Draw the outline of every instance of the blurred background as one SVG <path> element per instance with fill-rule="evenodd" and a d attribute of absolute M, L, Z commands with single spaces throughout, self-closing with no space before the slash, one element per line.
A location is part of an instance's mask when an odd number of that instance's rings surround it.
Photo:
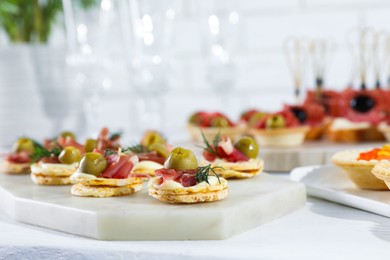
<path fill-rule="evenodd" d="M 286 102 L 294 102 L 294 82 L 287 66 L 283 45 L 286 38 L 292 36 L 312 39 L 321 38 L 330 42 L 330 56 L 324 76 L 326 88 L 341 89 L 352 83 L 356 73 L 346 35 L 350 29 L 371 27 L 378 31 L 390 29 L 390 1 L 380 0 L 277 0 L 271 1 L 249 0 L 165 0 L 161 1 L 143 0 L 0 0 L 0 147 L 8 147 L 18 136 L 25 135 L 39 139 L 56 135 L 61 130 L 72 130 L 82 137 L 97 133 L 102 126 L 124 131 L 126 140 L 137 140 L 143 130 L 151 128 L 162 129 L 172 141 L 188 138 L 185 127 L 188 116 L 196 110 L 221 110 L 236 120 L 245 109 L 256 108 L 272 111 L 278 110 Z M 315 84 L 315 76 L 309 65 L 302 73 L 302 90 L 313 89 Z M 375 85 L 374 71 L 367 79 L 369 89 Z"/>

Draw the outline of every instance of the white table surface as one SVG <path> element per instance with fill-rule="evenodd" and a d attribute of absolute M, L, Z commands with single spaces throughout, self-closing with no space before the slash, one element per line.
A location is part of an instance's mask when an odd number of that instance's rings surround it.
<path fill-rule="evenodd" d="M 366 259 L 374 259 L 387 258 L 390 243 L 390 219 L 377 215 L 314 198 L 309 198 L 304 208 L 293 213 L 226 240 L 201 241 L 100 241 L 76 236 L 15 222 L 0 212 L 0 258 L 21 259 L 163 259 L 206 259 Z M 286 179 L 288 174 L 278 174 Z"/>

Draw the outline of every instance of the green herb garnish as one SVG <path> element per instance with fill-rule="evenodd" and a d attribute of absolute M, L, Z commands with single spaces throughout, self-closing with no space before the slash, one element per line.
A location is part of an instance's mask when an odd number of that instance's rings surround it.
<path fill-rule="evenodd" d="M 123 135 L 123 132 L 121 131 L 117 131 L 119 132 L 116 132 L 110 135 L 109 140 L 112 141 L 113 141 L 119 138 Z"/>
<path fill-rule="evenodd" d="M 116 153 L 116 151 L 108 148 L 106 150 L 105 148 L 104 155 L 106 157 L 112 155 L 112 154 Z"/>
<path fill-rule="evenodd" d="M 203 141 L 206 146 L 207 147 L 198 146 L 201 148 L 202 148 L 210 153 L 215 155 L 220 158 L 221 158 L 220 154 L 219 154 L 217 149 L 219 141 L 220 141 L 220 133 L 219 133 L 214 137 L 212 143 L 212 147 L 206 138 L 203 132 L 201 130 L 201 136 L 202 134 Z"/>
<path fill-rule="evenodd" d="M 125 152 L 130 151 L 136 154 L 145 153 L 150 152 L 150 150 L 145 146 L 141 144 L 135 144 L 135 145 L 127 147 L 122 148 L 122 152 Z"/>
<path fill-rule="evenodd" d="M 223 169 L 223 168 L 219 166 L 211 167 L 211 164 L 208 165 L 199 167 L 196 173 L 195 179 L 196 177 L 196 182 L 199 183 L 204 181 L 209 184 L 210 184 L 208 180 L 209 175 L 210 171 L 217 177 L 219 183 L 221 184 L 221 182 L 219 176 L 215 171 L 216 168 L 220 168 Z"/>
<path fill-rule="evenodd" d="M 49 150 L 37 142 L 33 140 L 34 147 L 34 151 L 30 157 L 31 157 L 32 162 L 36 162 L 43 158 L 55 156 L 58 157 L 62 150 L 62 149 L 63 148 L 58 145 L 54 146 Z"/>

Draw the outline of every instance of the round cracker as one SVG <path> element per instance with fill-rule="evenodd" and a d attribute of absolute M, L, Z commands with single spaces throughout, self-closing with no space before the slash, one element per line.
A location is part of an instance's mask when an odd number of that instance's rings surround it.
<path fill-rule="evenodd" d="M 184 187 L 172 189 L 160 189 L 153 184 L 160 178 L 158 177 L 153 177 L 149 182 L 148 187 L 149 195 L 160 200 L 160 201 L 172 203 L 193 203 L 210 202 L 220 200 L 226 198 L 228 194 L 228 188 L 226 179 L 220 177 L 220 183 L 213 185 L 205 185 L 201 188 L 196 186 Z"/>
<path fill-rule="evenodd" d="M 226 179 L 239 179 L 250 178 L 255 176 L 262 172 L 262 168 L 260 169 L 256 169 L 249 171 L 241 171 L 229 169 L 223 169 L 219 170 L 215 169 L 218 175 Z"/>
<path fill-rule="evenodd" d="M 135 165 L 131 171 L 132 174 L 139 174 L 153 176 L 151 177 L 155 176 L 155 171 L 164 167 L 160 164 L 153 161 L 144 160 L 146 161 L 142 161 L 136 164 Z"/>
<path fill-rule="evenodd" d="M 228 195 L 228 191 L 227 187 L 222 190 L 210 192 L 199 193 L 185 194 L 179 195 L 174 192 L 165 190 L 160 190 L 152 188 L 149 189 L 149 195 L 161 201 L 175 204 L 178 203 L 188 204 L 195 203 L 211 202 L 225 199 Z"/>
<path fill-rule="evenodd" d="M 22 174 L 26 174 L 31 172 L 30 163 L 14 163 L 7 161 L 3 161 L 0 166 L 0 171 L 4 173 L 11 174 L 16 174 L 14 175 Z"/>
<path fill-rule="evenodd" d="M 40 166 L 40 163 L 35 163 L 31 165 L 31 172 L 35 174 L 40 174 L 38 175 L 53 177 L 53 176 L 62 177 L 68 177 L 73 174 L 76 170 L 77 169 L 76 167 L 71 169 L 61 167 L 61 164 L 59 164 L 59 167 L 53 167 L 49 169 L 45 170 Z"/>
<path fill-rule="evenodd" d="M 73 182 L 76 183 L 80 183 L 84 185 L 91 186 L 103 186 L 120 187 L 138 184 L 143 182 L 143 180 L 139 178 L 127 178 L 123 179 L 105 178 L 79 178 L 75 177 L 77 178 L 72 178 Z"/>
<path fill-rule="evenodd" d="M 204 162 L 206 161 L 201 162 L 201 165 L 206 165 L 211 164 L 211 167 L 218 167 L 214 169 L 217 174 L 221 177 L 226 179 L 233 178 L 249 178 L 257 175 L 263 170 L 264 166 L 264 162 L 262 160 L 255 158 L 257 159 L 251 159 L 247 162 L 236 162 L 234 163 L 221 160 L 213 162 Z"/>
<path fill-rule="evenodd" d="M 117 187 L 111 186 L 90 186 L 79 183 L 76 184 L 71 187 L 71 193 L 76 196 L 85 197 L 97 197 L 101 198 L 106 197 L 123 196 L 131 194 L 141 190 L 143 185 L 144 184 L 140 183 L 124 186 Z"/>
<path fill-rule="evenodd" d="M 43 175 L 31 173 L 31 175 L 30 175 L 32 180 L 35 184 L 44 185 L 67 185 L 71 184 L 71 181 L 69 177 L 50 176 Z"/>

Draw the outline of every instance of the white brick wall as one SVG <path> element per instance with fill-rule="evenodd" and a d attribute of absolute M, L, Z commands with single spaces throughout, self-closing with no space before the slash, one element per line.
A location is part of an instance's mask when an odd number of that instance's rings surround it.
<path fill-rule="evenodd" d="M 174 40 L 171 48 L 174 52 L 171 90 L 163 96 L 163 107 L 162 112 L 165 123 L 164 127 L 171 138 L 185 138 L 184 127 L 188 115 L 196 109 L 221 110 L 236 118 L 243 109 L 254 107 L 269 110 L 276 110 L 285 102 L 292 102 L 292 81 L 288 71 L 282 49 L 283 40 L 290 35 L 313 37 L 328 37 L 333 39 L 337 46 L 326 79 L 327 85 L 341 90 L 349 81 L 350 61 L 345 41 L 345 32 L 351 27 L 361 25 L 390 30 L 390 1 L 380 0 L 284 0 L 265 1 L 259 0 L 226 1 L 222 0 L 205 1 L 198 0 L 173 0 L 178 11 L 174 29 Z M 240 17 L 239 30 L 236 36 L 237 44 L 237 78 L 235 89 L 228 94 L 228 101 L 222 101 L 212 90 L 206 79 L 206 58 L 202 49 L 203 38 L 197 33 L 201 15 L 205 14 L 204 5 L 215 6 L 217 12 L 222 12 L 232 5 L 237 5 Z M 141 126 L 135 122 L 137 96 L 129 81 L 130 76 L 120 53 L 114 58 L 119 65 L 113 66 L 112 77 L 112 87 L 106 92 L 101 105 L 100 125 L 108 125 L 115 129 L 125 129 L 133 141 L 140 130 L 148 126 Z M 40 123 L 42 129 L 33 131 L 39 137 L 50 134 L 48 120 Z M 8 144 L 13 137 L 21 133 L 2 133 L 0 145 Z M 16 108 L 3 102 L 0 106 L 0 116 L 5 117 L 7 110 Z M 304 86 L 311 86 L 313 82 L 312 75 L 308 73 Z M 0 44 L 5 43 L 4 37 L 0 37 Z M 37 129 L 36 124 L 31 124 L 31 128 Z M 0 89 L 9 88 L 3 84 Z M 0 128 L 5 126 L 3 119 Z M 73 119 L 68 117 L 69 123 Z M 6 123 L 11 127 L 12 123 Z"/>

